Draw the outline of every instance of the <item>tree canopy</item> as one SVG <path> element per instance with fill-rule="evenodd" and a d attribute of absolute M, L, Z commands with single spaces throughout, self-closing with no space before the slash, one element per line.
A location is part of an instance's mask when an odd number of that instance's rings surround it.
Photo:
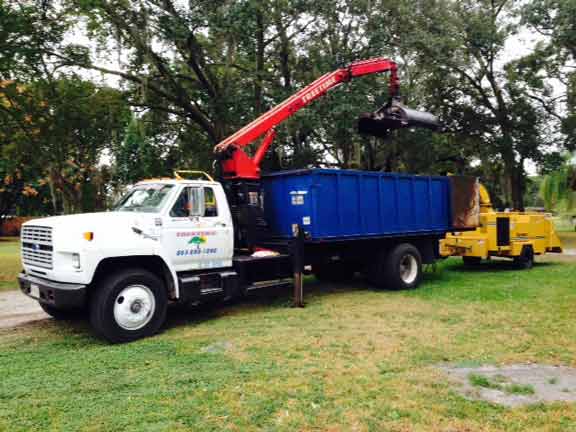
<path fill-rule="evenodd" d="M 102 209 L 117 189 L 148 176 L 169 175 L 173 169 L 188 167 L 212 169 L 212 146 L 319 76 L 352 61 L 377 56 L 389 57 L 399 62 L 403 97 L 409 106 L 437 113 L 447 127 L 442 135 L 422 130 L 399 130 L 382 139 L 359 136 L 354 122 L 359 113 L 374 110 L 388 100 L 386 77 L 369 76 L 335 90 L 284 123 L 265 162 L 264 170 L 324 166 L 432 174 L 456 173 L 481 176 L 500 205 L 521 209 L 533 170 L 544 175 L 564 166 L 565 153 L 576 150 L 576 42 L 576 7 L 571 0 L 415 0 L 338 0 L 330 3 L 306 0 L 61 0 L 57 1 L 7 0 L 0 4 L 0 120 L 1 215 L 20 210 L 53 213 Z M 515 49 L 524 34 L 534 34 L 536 39 L 520 56 Z"/>

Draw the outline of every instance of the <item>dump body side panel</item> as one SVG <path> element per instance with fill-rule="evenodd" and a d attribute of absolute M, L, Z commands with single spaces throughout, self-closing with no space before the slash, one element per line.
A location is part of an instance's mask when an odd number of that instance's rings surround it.
<path fill-rule="evenodd" d="M 321 169 L 310 169 L 275 173 L 262 177 L 265 216 L 274 235 L 283 238 L 292 237 L 294 225 L 301 225 L 311 240 L 332 240 L 369 238 L 407 234 L 442 234 L 452 229 L 451 183 L 449 177 L 423 176 L 349 170 Z"/>

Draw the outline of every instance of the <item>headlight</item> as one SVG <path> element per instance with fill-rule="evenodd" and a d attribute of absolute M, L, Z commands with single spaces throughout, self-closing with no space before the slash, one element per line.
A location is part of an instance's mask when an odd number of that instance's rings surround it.
<path fill-rule="evenodd" d="M 79 253 L 73 253 L 72 255 L 72 259 L 73 267 L 76 269 L 80 269 L 81 267 L 80 257 Z"/>

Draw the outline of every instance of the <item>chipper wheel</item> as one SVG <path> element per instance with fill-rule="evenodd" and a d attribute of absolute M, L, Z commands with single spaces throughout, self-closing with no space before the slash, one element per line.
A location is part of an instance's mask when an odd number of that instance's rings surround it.
<path fill-rule="evenodd" d="M 514 263 L 517 268 L 523 270 L 531 269 L 534 264 L 534 254 L 532 246 L 523 246 L 520 256 L 514 258 Z"/>
<path fill-rule="evenodd" d="M 375 285 L 380 288 L 385 288 L 395 290 L 411 289 L 417 287 L 421 281 L 422 277 L 422 261 L 420 251 L 413 245 L 408 243 L 404 243 L 395 246 L 392 250 L 383 250 L 372 266 L 369 272 L 369 280 Z"/>

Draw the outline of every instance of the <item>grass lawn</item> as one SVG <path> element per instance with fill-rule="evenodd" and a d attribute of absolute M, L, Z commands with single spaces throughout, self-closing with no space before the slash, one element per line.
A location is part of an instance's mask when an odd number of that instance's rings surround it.
<path fill-rule="evenodd" d="M 437 365 L 448 363 L 459 365 L 500 364 L 536 362 L 576 366 L 576 263 L 543 262 L 530 271 L 513 271 L 503 263 L 486 264 L 475 270 L 465 269 L 459 260 L 451 258 L 426 274 L 426 281 L 419 289 L 408 292 L 375 291 L 359 281 L 344 287 L 308 281 L 305 290 L 306 309 L 289 308 L 290 293 L 250 299 L 240 303 L 188 312 L 171 311 L 169 324 L 161 335 L 126 345 L 110 346 L 92 337 L 85 323 L 58 323 L 50 320 L 0 333 L 0 430 L 167 431 L 249 431 L 253 430 L 294 431 L 328 430 L 333 431 L 557 431 L 576 430 L 576 406 L 561 403 L 510 409 L 465 399 L 454 392 Z"/>
<path fill-rule="evenodd" d="M 19 239 L 16 237 L 0 237 L 0 291 L 14 289 L 16 289 L 18 285 L 16 278 L 21 269 L 19 250 Z"/>

